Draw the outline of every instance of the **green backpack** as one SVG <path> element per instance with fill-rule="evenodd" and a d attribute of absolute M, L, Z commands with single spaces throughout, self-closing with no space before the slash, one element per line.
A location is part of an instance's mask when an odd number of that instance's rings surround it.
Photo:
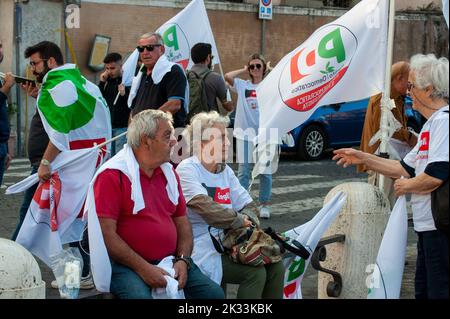
<path fill-rule="evenodd" d="M 189 85 L 189 112 L 186 119 L 186 125 L 190 123 L 191 118 L 195 115 L 202 112 L 208 112 L 210 109 L 208 105 L 206 92 L 205 79 L 212 71 L 208 70 L 207 71 L 199 74 L 193 71 L 187 71 L 186 75 Z"/>

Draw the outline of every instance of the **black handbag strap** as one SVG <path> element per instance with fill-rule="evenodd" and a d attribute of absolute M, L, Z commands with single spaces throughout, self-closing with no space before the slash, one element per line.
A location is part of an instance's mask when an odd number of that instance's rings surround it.
<path fill-rule="evenodd" d="M 211 233 L 211 226 L 209 226 L 208 229 L 208 231 L 210 235 L 211 239 L 216 250 L 218 252 L 221 254 L 224 254 L 229 250 L 224 247 L 219 242 Z"/>
<path fill-rule="evenodd" d="M 284 240 L 279 236 L 276 233 L 271 227 L 266 228 L 268 229 L 263 230 L 269 235 L 284 248 L 294 254 L 306 260 L 310 257 L 310 253 L 301 243 L 296 240 L 291 241 L 295 246 L 291 245 Z"/>

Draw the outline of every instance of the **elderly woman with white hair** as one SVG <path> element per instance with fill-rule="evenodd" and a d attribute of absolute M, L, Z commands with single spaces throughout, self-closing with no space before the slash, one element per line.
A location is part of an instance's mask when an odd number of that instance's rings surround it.
<path fill-rule="evenodd" d="M 188 217 L 192 225 L 194 245 L 192 256 L 193 260 L 205 274 L 218 284 L 239 284 L 237 299 L 256 299 L 264 298 L 281 299 L 283 291 L 284 268 L 281 261 L 258 267 L 233 262 L 228 255 L 219 253 L 215 248 L 213 236 L 218 238 L 224 229 L 235 229 L 243 227 L 250 227 L 254 224 L 259 224 L 259 210 L 246 189 L 240 185 L 239 181 L 230 167 L 225 164 L 230 143 L 227 134 L 229 119 L 214 111 L 207 113 L 199 113 L 192 118 L 191 123 L 185 130 L 185 136 L 189 141 L 193 155 L 180 163 L 176 170 L 180 178 L 181 185 L 188 209 Z"/>
<path fill-rule="evenodd" d="M 448 180 L 449 174 L 449 71 L 449 61 L 445 58 L 437 59 L 433 54 L 425 55 L 419 54 L 411 57 L 411 68 L 409 76 L 408 90 L 413 102 L 413 108 L 422 114 L 427 120 L 420 133 L 419 141 L 410 153 L 401 161 L 385 159 L 366 153 L 352 149 L 341 149 L 334 151 L 336 155 L 332 158 L 345 167 L 351 165 L 364 164 L 373 170 L 382 174 L 396 179 L 394 187 L 397 196 L 411 194 L 414 228 L 418 235 L 415 283 L 415 295 L 417 299 L 440 299 L 449 297 L 449 265 L 448 234 L 436 228 L 432 215 L 430 194 Z"/>

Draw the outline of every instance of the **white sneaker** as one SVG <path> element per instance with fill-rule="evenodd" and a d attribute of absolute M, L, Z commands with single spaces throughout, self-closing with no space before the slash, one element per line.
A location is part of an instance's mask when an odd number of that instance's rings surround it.
<path fill-rule="evenodd" d="M 91 273 L 90 273 L 85 277 L 81 277 L 80 284 L 80 289 L 91 289 L 95 287 Z M 56 280 L 53 280 L 51 283 L 51 287 L 55 289 L 58 289 L 58 285 Z"/>
<path fill-rule="evenodd" d="M 262 206 L 260 209 L 260 218 L 267 219 L 271 218 L 270 217 L 270 208 L 267 206 Z"/>

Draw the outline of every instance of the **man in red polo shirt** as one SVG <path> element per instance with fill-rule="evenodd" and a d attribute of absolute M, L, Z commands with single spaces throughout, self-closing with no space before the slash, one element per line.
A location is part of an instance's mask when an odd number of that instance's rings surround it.
<path fill-rule="evenodd" d="M 179 182 L 179 178 L 172 166 L 167 168 L 172 148 L 176 144 L 171 114 L 156 110 L 147 110 L 135 115 L 129 127 L 126 147 L 116 156 L 137 162 L 139 169 L 139 176 L 135 179 L 133 192 L 131 174 L 127 165 L 122 169 L 105 169 L 97 176 L 94 186 L 95 205 L 105 243 L 112 265 L 110 291 L 119 298 L 152 299 L 152 288 L 166 288 L 165 270 L 156 266 L 164 257 L 175 255 L 173 266 L 179 289 L 183 289 L 187 299 L 224 298 L 224 292 L 220 287 L 203 274 L 190 258 L 193 244 L 191 226 L 186 215 L 186 204 Z M 137 200 L 136 192 L 142 192 L 141 203 Z M 136 212 L 135 205 L 143 208 Z M 166 171 L 162 169 L 164 163 Z"/>

